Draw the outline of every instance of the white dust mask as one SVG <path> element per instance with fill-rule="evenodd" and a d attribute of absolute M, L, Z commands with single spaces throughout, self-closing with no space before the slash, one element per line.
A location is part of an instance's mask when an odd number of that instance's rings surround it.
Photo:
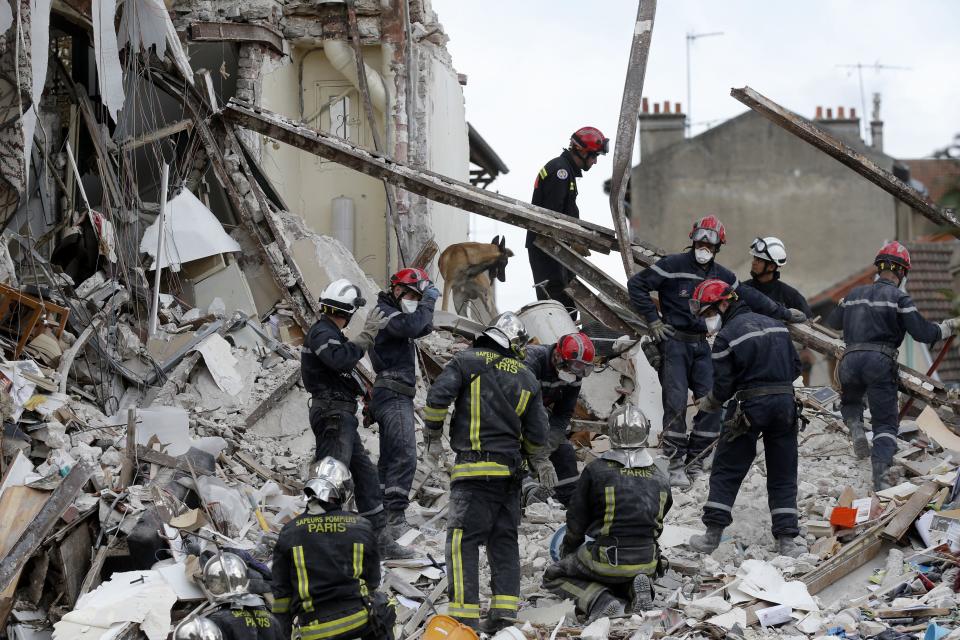
<path fill-rule="evenodd" d="M 710 335 L 714 335 L 718 333 L 722 325 L 722 319 L 720 315 L 716 315 L 705 318 L 705 322 L 707 330 Z"/>
<path fill-rule="evenodd" d="M 401 302 L 401 308 L 403 312 L 407 314 L 414 313 L 418 307 L 419 301 L 407 299 L 403 299 Z"/>
<path fill-rule="evenodd" d="M 695 252 L 695 258 L 698 263 L 702 265 L 708 264 L 714 257 L 713 252 L 708 249 L 702 248 L 696 248 L 694 254 Z"/>

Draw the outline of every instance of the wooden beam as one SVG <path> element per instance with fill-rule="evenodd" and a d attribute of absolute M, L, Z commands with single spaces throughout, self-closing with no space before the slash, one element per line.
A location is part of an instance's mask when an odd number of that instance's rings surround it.
<path fill-rule="evenodd" d="M 262 24 L 250 24 L 231 22 L 195 22 L 190 24 L 190 40 L 197 42 L 246 42 L 264 44 L 281 54 L 288 53 L 284 49 L 284 41 L 282 33 Z"/>
<path fill-rule="evenodd" d="M 639 0 L 620 112 L 613 158 L 613 167 L 609 200 L 611 213 L 626 274 L 629 278 L 635 271 L 634 261 L 630 259 L 630 231 L 624 210 L 624 201 L 632 167 L 632 161 L 645 75 L 657 4 L 655 0 Z"/>
<path fill-rule="evenodd" d="M 586 282 L 596 288 L 618 304 L 628 309 L 630 308 L 629 296 L 626 288 L 610 276 L 561 242 L 547 236 L 538 236 L 535 240 L 534 244 L 563 266 L 570 270 Z"/>
<path fill-rule="evenodd" d="M 581 309 L 585 313 L 604 325 L 616 331 L 621 332 L 626 335 L 634 335 L 641 332 L 642 325 L 638 324 L 633 326 L 627 321 L 621 309 L 617 309 L 608 303 L 604 298 L 590 290 L 576 278 L 567 285 L 565 290 Z"/>
<path fill-rule="evenodd" d="M 843 142 L 801 116 L 783 107 L 747 86 L 741 89 L 731 89 L 731 96 L 781 127 L 832 157 L 891 194 L 896 198 L 938 225 L 952 227 L 954 231 L 960 231 L 960 219 L 951 211 L 940 208 L 926 199 L 921 193 Z"/>
<path fill-rule="evenodd" d="M 429 199 L 572 243 L 576 242 L 598 251 L 605 253 L 618 248 L 616 236 L 612 230 L 595 224 L 561 215 L 534 205 L 475 187 L 432 172 L 413 168 L 357 146 L 327 133 L 311 129 L 302 124 L 261 108 L 252 106 L 234 99 L 220 112 L 226 121 L 259 133 L 390 183 Z M 662 252 L 654 246 L 634 243 L 632 249 L 634 260 L 643 267 L 652 264 Z"/>
<path fill-rule="evenodd" d="M 927 482 L 915 491 L 903 506 L 899 509 L 897 514 L 881 532 L 881 537 L 889 540 L 898 541 L 903 537 L 939 489 L 939 485 L 935 482 Z"/>
<path fill-rule="evenodd" d="M 190 456 L 189 452 L 176 457 L 148 448 L 142 445 L 136 445 L 136 455 L 138 460 L 168 468 L 178 470 L 186 473 L 190 473 L 190 466 L 186 461 Z M 213 472 L 194 464 L 193 469 L 199 475 L 213 475 Z"/>
<path fill-rule="evenodd" d="M 0 593 L 6 590 L 54 526 L 60 517 L 73 502 L 92 474 L 92 467 L 83 460 L 74 465 L 68 474 L 59 484 L 32 522 L 30 526 L 0 563 Z"/>
<path fill-rule="evenodd" d="M 120 151 L 130 151 L 180 132 L 190 130 L 194 124 L 192 120 L 184 119 L 139 136 L 126 138 L 120 145 Z"/>

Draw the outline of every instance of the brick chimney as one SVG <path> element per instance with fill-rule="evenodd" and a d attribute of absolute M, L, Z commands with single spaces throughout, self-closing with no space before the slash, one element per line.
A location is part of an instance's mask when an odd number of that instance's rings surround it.
<path fill-rule="evenodd" d="M 851 107 L 848 111 L 844 106 L 838 106 L 835 115 L 833 109 L 829 107 L 825 109 L 819 105 L 816 109 L 815 122 L 832 134 L 848 141 L 860 141 L 860 121 L 855 108 Z"/>
<path fill-rule="evenodd" d="M 873 106 L 872 117 L 870 122 L 871 140 L 871 147 L 879 152 L 883 152 L 883 122 L 880 115 L 881 97 L 881 93 L 873 93 Z"/>
<path fill-rule="evenodd" d="M 665 100 L 662 104 L 654 102 L 652 111 L 647 97 L 643 97 L 639 120 L 640 142 L 640 161 L 659 150 L 683 140 L 684 135 L 686 115 L 683 113 L 679 102 L 673 103 Z"/>

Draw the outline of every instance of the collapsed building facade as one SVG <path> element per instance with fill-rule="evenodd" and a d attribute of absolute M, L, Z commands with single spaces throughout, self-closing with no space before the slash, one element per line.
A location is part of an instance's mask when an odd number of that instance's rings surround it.
<path fill-rule="evenodd" d="M 302 508 L 300 482 L 311 442 L 298 359 L 303 336 L 317 316 L 319 291 L 337 277 L 357 282 L 370 301 L 387 275 L 401 265 L 431 266 L 436 248 L 466 239 L 467 211 L 537 231 L 537 243 L 578 275 L 569 287 L 585 319 L 617 335 L 642 336 L 647 327 L 631 310 L 624 286 L 569 249 L 575 242 L 596 251 L 622 250 L 632 268 L 648 267 L 663 251 L 598 225 L 565 220 L 537 207 L 479 189 L 505 167 L 466 125 L 460 81 L 446 52 L 443 31 L 427 2 L 342 2 L 186 2 L 86 0 L 0 2 L 0 79 L 5 83 L 0 178 L 5 238 L 0 295 L 4 430 L 0 502 L 0 613 L 7 635 L 25 638 L 165 637 L 177 623 L 205 606 L 194 548 L 238 550 L 266 563 L 276 531 Z M 904 366 L 900 391 L 925 403 L 899 454 L 905 482 L 885 495 L 867 496 L 866 474 L 847 473 L 856 466 L 826 388 L 799 391 L 813 420 L 800 451 L 816 468 L 804 477 L 800 497 L 807 554 L 789 562 L 770 553 L 762 521 L 764 463 L 758 464 L 736 509 L 735 538 L 704 559 L 685 549 L 706 491 L 704 479 L 676 499 L 662 542 L 672 567 L 658 582 L 656 610 L 583 630 L 569 602 L 557 601 L 539 587 L 562 512 L 553 502 L 529 507 L 521 533 L 525 554 L 519 632 L 526 637 L 721 637 L 759 628 L 760 611 L 778 605 L 792 609 L 781 635 L 876 635 L 896 625 L 946 628 L 956 616 L 956 553 L 949 548 L 950 511 L 932 513 L 958 499 L 954 431 L 959 399 L 941 381 Z M 588 380 L 575 425 L 589 434 L 579 456 L 588 463 L 610 445 L 600 433 L 613 405 L 625 398 L 642 407 L 657 402 L 657 382 L 638 345 Z M 386 564 L 384 588 L 400 598 L 403 637 L 418 637 L 430 615 L 444 610 L 445 570 L 431 561 Z M 441 557 L 448 475 L 419 470 L 410 541 L 427 559 Z M 453 314 L 435 314 L 436 333 L 420 341 L 419 399 L 445 362 L 475 334 L 478 325 Z M 958 226 L 955 217 L 919 200 L 905 184 L 839 146 L 844 163 L 938 222 Z M 769 118 L 773 113 L 826 150 L 830 138 L 748 89 L 740 97 Z M 794 339 L 830 356 L 839 355 L 844 343 L 816 324 L 792 327 Z M 889 559 L 876 599 L 860 582 L 827 590 L 876 558 Z M 936 574 L 902 551 L 922 516 Z M 377 436 L 364 427 L 363 442 L 376 455 Z M 831 517 L 854 509 L 853 522 Z"/>

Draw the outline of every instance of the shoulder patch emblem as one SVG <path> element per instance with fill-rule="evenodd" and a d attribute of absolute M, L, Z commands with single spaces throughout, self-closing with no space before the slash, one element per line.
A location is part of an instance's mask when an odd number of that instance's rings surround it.
<path fill-rule="evenodd" d="M 567 179 L 568 175 L 569 175 L 567 170 L 562 168 L 557 170 L 557 174 L 556 174 L 559 179 L 563 180 Z"/>

